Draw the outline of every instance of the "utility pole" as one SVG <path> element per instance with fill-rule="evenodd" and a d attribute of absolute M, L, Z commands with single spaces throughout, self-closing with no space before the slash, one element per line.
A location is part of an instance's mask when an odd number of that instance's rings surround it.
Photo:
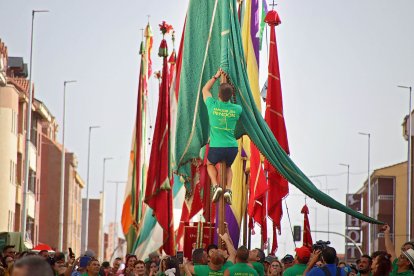
<path fill-rule="evenodd" d="M 31 141 L 31 135 L 32 121 L 31 123 L 32 107 L 33 90 L 32 81 L 33 55 L 34 27 L 34 21 L 36 13 L 46 13 L 50 11 L 46 10 L 32 10 L 31 36 L 30 56 L 29 73 L 29 77 L 28 84 L 29 82 L 28 100 L 28 104 L 26 110 L 26 136 L 25 151 L 24 174 L 23 192 L 22 205 L 21 228 L 22 237 L 24 242 L 26 239 L 26 234 L 27 212 L 27 196 L 29 180 L 29 173 L 30 167 L 29 152 Z"/>
<path fill-rule="evenodd" d="M 407 165 L 407 212 L 406 217 L 407 223 L 406 221 L 407 241 L 411 240 L 411 227 L 412 221 L 411 223 L 412 202 L 411 198 L 412 192 L 411 186 L 412 184 L 412 162 L 411 157 L 412 139 L 411 126 L 412 124 L 411 119 L 412 119 L 411 112 L 412 106 L 411 108 L 412 88 L 411 86 L 402 86 L 400 85 L 397 87 L 407 89 L 409 90 L 409 101 L 408 120 L 407 125 L 408 123 L 407 133 L 408 140 Z"/>
<path fill-rule="evenodd" d="M 76 82 L 76 80 L 73 80 L 69 81 L 64 81 L 63 100 L 63 110 L 62 133 L 62 141 L 61 164 L 61 170 L 60 191 L 60 195 L 59 216 L 59 220 L 58 245 L 58 249 L 61 253 L 63 249 L 64 222 L 64 209 L 65 179 L 65 120 L 66 100 L 66 86 L 68 83 L 72 83 Z"/>
<path fill-rule="evenodd" d="M 338 165 L 347 167 L 347 184 L 346 195 L 345 206 L 346 204 L 347 196 L 349 193 L 349 181 L 350 165 L 348 164 L 341 163 Z M 345 239 L 345 262 L 347 262 L 347 251 L 348 249 L 347 242 Z M 348 231 L 348 227 L 347 222 L 345 226 L 346 228 L 346 234 L 344 235 L 347 235 Z M 345 219 L 347 215 L 348 214 L 345 214 Z"/>
<path fill-rule="evenodd" d="M 371 135 L 372 134 L 368 133 L 359 132 L 360 135 L 367 136 L 368 140 L 368 216 L 371 217 L 372 217 L 371 210 L 371 186 L 370 167 L 370 141 Z M 371 254 L 371 223 L 368 223 L 368 254 Z"/>

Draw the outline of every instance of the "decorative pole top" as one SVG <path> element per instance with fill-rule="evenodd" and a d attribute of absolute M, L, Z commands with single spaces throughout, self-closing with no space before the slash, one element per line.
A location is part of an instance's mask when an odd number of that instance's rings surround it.
<path fill-rule="evenodd" d="M 264 20 L 265 22 L 271 26 L 276 26 L 280 24 L 281 24 L 281 22 L 280 18 L 278 14 L 275 10 L 272 10 L 268 12 Z"/>
<path fill-rule="evenodd" d="M 144 40 L 144 28 L 139 29 L 141 30 L 142 34 L 142 41 L 141 39 L 139 54 L 142 55 L 145 53 Z"/>

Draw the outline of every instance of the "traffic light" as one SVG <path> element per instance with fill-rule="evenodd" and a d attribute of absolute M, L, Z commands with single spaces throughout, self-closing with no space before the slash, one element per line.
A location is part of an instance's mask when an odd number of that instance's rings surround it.
<path fill-rule="evenodd" d="M 294 225 L 293 230 L 294 241 L 301 241 L 301 226 L 295 226 Z"/>

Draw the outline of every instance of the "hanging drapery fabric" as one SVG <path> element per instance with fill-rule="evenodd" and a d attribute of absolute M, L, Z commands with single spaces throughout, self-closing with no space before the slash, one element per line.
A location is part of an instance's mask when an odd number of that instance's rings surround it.
<path fill-rule="evenodd" d="M 157 221 L 151 208 L 146 208 L 138 234 L 138 236 L 134 245 L 132 253 L 136 254 L 138 259 L 144 259 L 151 253 L 161 248 L 163 244 L 163 240 L 158 237 L 163 236 L 163 230 Z M 169 90 L 170 96 L 170 105 L 171 137 L 175 137 L 176 123 L 177 103 L 178 97 L 179 79 L 181 67 L 182 54 L 182 38 L 181 41 L 177 59 L 176 58 L 175 66 L 171 66 L 174 58 L 172 53 L 169 59 L 170 67 L 170 71 L 173 75 Z M 183 184 L 180 180 L 180 176 L 174 175 L 173 193 L 174 227 L 178 227 L 180 224 L 181 211 L 185 193 Z M 174 166 L 175 162 L 175 157 L 172 155 L 173 151 L 170 151 L 171 166 Z M 170 148 L 174 148 L 175 139 L 170 139 Z M 171 71 L 171 67 L 175 67 L 175 71 Z M 156 74 L 160 76 L 161 78 L 161 74 Z"/>
<path fill-rule="evenodd" d="M 174 255 L 175 251 L 174 230 L 172 204 L 172 190 L 171 186 L 173 182 L 170 166 L 170 99 L 168 87 L 169 87 L 168 80 L 169 80 L 168 71 L 168 50 L 167 43 L 164 36 L 172 30 L 171 26 L 164 22 L 160 25 L 160 29 L 163 34 L 163 38 L 160 46 L 158 55 L 163 58 L 162 79 L 160 89 L 158 106 L 149 165 L 148 170 L 147 182 L 144 201 L 152 210 L 157 221 L 163 230 L 163 250 L 169 255 Z"/>
<path fill-rule="evenodd" d="M 153 70 L 152 69 L 152 61 L 151 56 L 153 44 L 153 35 L 151 27 L 149 21 L 146 26 L 144 34 L 146 41 L 146 65 L 145 69 L 146 71 L 146 75 L 150 78 L 152 74 Z"/>
<path fill-rule="evenodd" d="M 302 207 L 301 213 L 304 214 L 303 234 L 303 246 L 305 246 L 311 249 L 313 244 L 310 228 L 309 217 L 308 219 L 309 210 L 306 204 Z"/>
<path fill-rule="evenodd" d="M 194 160 L 191 166 L 191 171 L 190 182 L 187 181 L 188 188 L 187 190 L 189 191 L 185 197 L 180 197 L 175 200 L 174 198 L 174 206 L 180 206 L 181 212 L 178 223 L 178 227 L 176 237 L 176 243 L 181 251 L 183 247 L 184 224 L 189 222 L 197 213 L 203 209 L 202 197 L 203 188 L 206 184 L 204 182 L 208 181 L 208 177 L 206 177 L 206 166 L 200 158 Z M 178 54 L 175 65 L 175 74 L 172 80 L 170 92 L 171 102 L 171 138 L 172 150 L 175 142 L 176 124 L 179 84 L 182 62 L 182 54 L 184 34 L 184 28 L 181 39 Z M 183 187 L 183 183 L 180 181 L 180 177 L 175 176 L 174 186 L 179 185 Z M 175 158 L 173 155 L 172 162 L 172 166 L 175 166 Z M 172 54 L 170 58 L 171 60 Z"/>
<path fill-rule="evenodd" d="M 243 112 L 234 132 L 237 138 L 247 134 L 259 150 L 271 164 L 280 174 L 304 193 L 318 202 L 328 207 L 340 210 L 362 220 L 373 223 L 382 223 L 372 218 L 368 217 L 345 206 L 319 190 L 293 162 L 280 146 L 256 107 L 251 91 L 246 71 L 246 66 L 242 44 L 235 0 L 212 0 L 208 1 L 190 1 L 187 15 L 180 86 L 177 121 L 176 148 L 177 172 L 186 178 L 191 174 L 190 164 L 191 160 L 198 157 L 201 148 L 208 142 L 209 132 L 207 109 L 202 101 L 201 92 L 202 87 L 220 67 L 227 73 L 231 83 L 236 87 L 235 96 L 236 102 L 242 106 Z M 217 85 L 212 88 L 213 95 L 217 97 Z"/>
<path fill-rule="evenodd" d="M 147 77 L 146 62 L 146 53 L 144 43 L 141 41 L 140 52 L 141 57 L 137 100 L 136 115 L 131 148 L 128 172 L 128 178 L 122 210 L 121 222 L 123 231 L 127 242 L 127 251 L 132 252 L 134 243 L 136 239 L 139 226 L 141 221 L 143 209 L 142 198 L 144 192 L 142 188 L 142 180 L 143 172 L 145 168 L 143 154 L 145 146 L 145 136 L 144 125 L 146 108 L 145 107 L 146 81 Z"/>
<path fill-rule="evenodd" d="M 289 155 L 289 149 L 284 117 L 283 112 L 283 107 L 281 83 L 278 56 L 276 37 L 275 27 L 281 23 L 280 19 L 276 11 L 273 10 L 268 12 L 265 18 L 265 22 L 270 26 L 270 45 L 267 86 L 266 107 L 265 120 L 276 139 L 285 153 Z M 288 181 L 280 175 L 276 169 L 267 161 L 265 163 L 265 168 L 268 172 L 268 178 L 267 180 L 269 189 L 268 194 L 268 215 L 273 223 L 273 239 L 271 252 L 274 253 L 277 249 L 277 229 L 280 235 L 281 232 L 281 223 L 280 223 L 283 212 L 282 203 L 283 198 L 287 196 L 288 192 Z"/>
<path fill-rule="evenodd" d="M 267 234 L 266 197 L 266 193 L 268 189 L 266 182 L 266 178 L 260 159 L 260 154 L 258 150 L 252 142 L 251 144 L 251 157 L 250 180 L 250 191 L 248 207 L 248 212 L 250 219 L 249 226 L 252 230 L 255 222 L 259 224 L 261 228 L 261 233 L 262 243 L 267 246 Z"/>

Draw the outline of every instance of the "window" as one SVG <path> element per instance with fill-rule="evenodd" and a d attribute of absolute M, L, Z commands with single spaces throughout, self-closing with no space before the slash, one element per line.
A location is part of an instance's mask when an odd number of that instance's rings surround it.
<path fill-rule="evenodd" d="M 13 213 L 10 209 L 8 212 L 8 225 L 7 227 L 9 232 L 12 232 L 14 228 L 14 214 L 15 216 L 14 211 Z"/>
<path fill-rule="evenodd" d="M 15 184 L 20 185 L 21 185 L 22 181 L 22 154 L 18 153 L 17 156 L 17 163 L 16 172 L 17 170 L 16 177 L 17 183 Z"/>
<path fill-rule="evenodd" d="M 9 179 L 11 184 L 15 184 L 16 176 L 16 163 L 12 160 L 10 160 L 10 175 Z"/>
<path fill-rule="evenodd" d="M 12 160 L 10 160 L 10 168 L 9 173 L 10 171 L 10 176 L 9 179 L 11 184 L 12 182 Z"/>
<path fill-rule="evenodd" d="M 28 190 L 34 193 L 36 192 L 35 188 L 37 187 L 35 187 L 36 181 L 36 172 L 32 171 L 34 170 L 29 169 L 29 181 Z"/>
<path fill-rule="evenodd" d="M 14 112 L 12 109 L 11 123 L 11 132 L 14 133 Z"/>
<path fill-rule="evenodd" d="M 11 229 L 11 212 L 9 209 L 8 214 L 8 230 L 10 233 Z"/>
<path fill-rule="evenodd" d="M 12 133 L 16 135 L 17 135 L 17 112 L 13 110 L 12 111 Z"/>
<path fill-rule="evenodd" d="M 12 162 L 13 168 L 12 174 L 13 172 L 12 177 L 12 184 L 15 184 L 16 176 L 16 164 L 13 160 Z"/>

